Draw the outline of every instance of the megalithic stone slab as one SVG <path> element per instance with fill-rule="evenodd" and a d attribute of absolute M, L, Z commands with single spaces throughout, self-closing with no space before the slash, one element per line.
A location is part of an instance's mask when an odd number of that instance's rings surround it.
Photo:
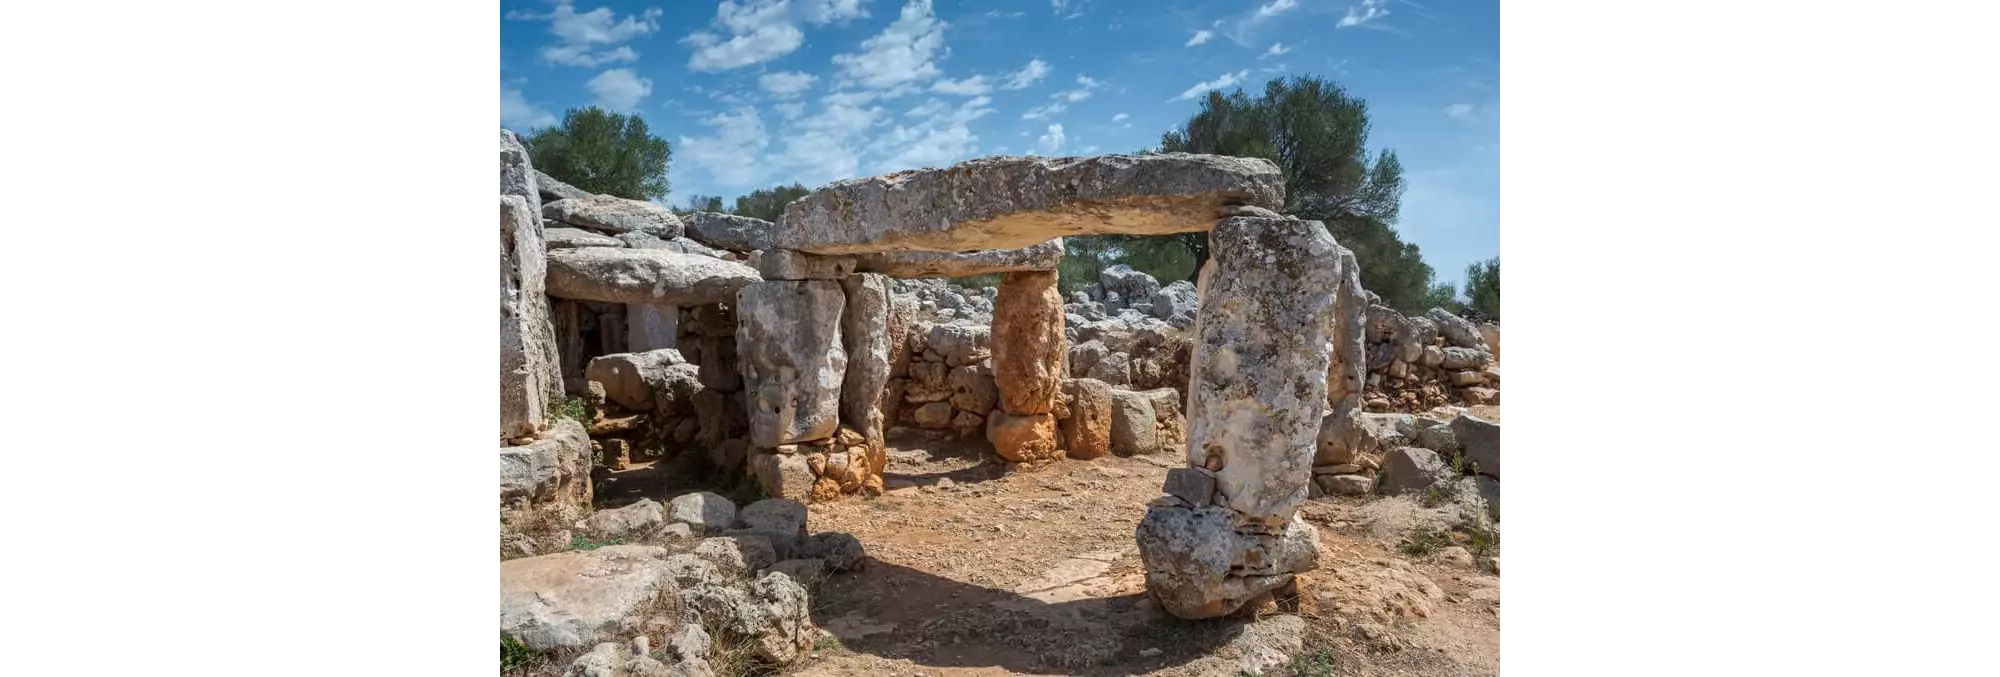
<path fill-rule="evenodd" d="M 1020 249 L 986 250 L 967 252 L 945 252 L 911 251 L 877 253 L 858 256 L 857 271 L 880 273 L 899 278 L 962 277 L 1024 271 L 1052 271 L 1057 269 L 1065 251 L 1062 239 L 1056 239 Z"/>
<path fill-rule="evenodd" d="M 812 281 L 766 281 L 744 287 L 736 294 L 736 334 L 739 363 L 748 396 L 752 446 L 766 449 L 797 442 L 831 438 L 837 430 L 841 390 L 848 361 L 841 337 L 840 320 L 845 306 L 844 293 L 838 281 L 816 280 Z"/>
<path fill-rule="evenodd" d="M 1200 275 L 1201 311 L 1196 325 L 1191 368 L 1188 461 L 1217 471 L 1218 489 L 1229 507 L 1252 519 L 1282 524 L 1306 498 L 1316 440 L 1326 408 L 1326 392 L 1332 339 L 1341 307 L 1340 290 L 1350 260 L 1319 222 L 1285 218 L 1234 217 L 1221 221 L 1210 234 L 1210 260 Z"/>
<path fill-rule="evenodd" d="M 1064 331 L 1063 305 L 1057 287 L 1058 274 L 1054 271 L 1006 273 L 994 304 L 992 326 L 992 366 L 1000 397 L 1000 408 L 1012 414 L 1039 414 L 1052 412 L 1062 376 L 1061 363 L 1067 348 Z"/>
<path fill-rule="evenodd" d="M 1267 160 L 1213 155 L 1169 153 L 1152 155 L 1109 155 L 1086 157 L 991 157 L 966 161 L 950 167 L 915 170 L 833 183 L 790 203 L 773 233 L 774 247 L 827 254 L 920 250 L 946 252 L 1023 248 L 1057 237 L 1082 234 L 1155 235 L 1208 230 L 1229 206 L 1250 205 L 1278 209 L 1284 201 L 1284 178 L 1278 167 Z"/>
<path fill-rule="evenodd" d="M 544 293 L 546 263 L 541 221 L 530 212 L 526 198 L 517 195 L 500 196 L 501 437 L 507 438 L 533 434 L 547 419 L 550 409 L 562 401 L 563 390 L 549 303 Z"/>
<path fill-rule="evenodd" d="M 744 264 L 665 249 L 587 247 L 553 250 L 548 253 L 548 295 L 559 298 L 616 303 L 695 306 L 733 301 L 738 290 L 761 279 L 756 270 Z"/>

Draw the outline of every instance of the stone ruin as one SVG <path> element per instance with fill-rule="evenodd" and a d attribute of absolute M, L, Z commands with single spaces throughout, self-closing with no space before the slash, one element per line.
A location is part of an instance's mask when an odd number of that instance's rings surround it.
<path fill-rule="evenodd" d="M 1356 261 L 1319 223 L 1281 216 L 1284 180 L 1276 165 L 1260 159 L 1184 154 L 1066 158 L 998 157 L 834 183 L 792 202 L 777 223 L 713 213 L 679 218 L 655 204 L 586 194 L 531 169 L 517 140 L 502 132 L 502 499 L 517 510 L 589 502 L 591 456 L 613 469 L 629 462 L 638 445 L 699 453 L 729 476 L 748 472 L 769 495 L 811 502 L 884 491 L 885 435 L 891 424 L 985 438 L 1012 469 L 1105 455 L 1183 451 L 1187 465 L 1173 470 L 1135 532 L 1151 592 L 1170 613 L 1186 618 L 1220 617 L 1292 584 L 1294 574 L 1317 567 L 1317 532 L 1297 516 L 1321 469 L 1355 449 L 1359 415 L 1377 404 L 1370 382 L 1402 387 L 1415 376 L 1466 373 L 1460 326 L 1384 313 L 1360 285 Z M 1209 233 L 1211 257 L 1194 283 L 1159 281 L 1117 265 L 1066 301 L 1056 289 L 1064 235 Z M 998 290 L 960 293 L 932 278 L 1001 274 Z M 590 427 L 550 414 L 568 395 L 588 399 Z M 1371 370 L 1386 345 L 1400 358 Z M 1451 359 L 1427 364 L 1431 349 Z"/>

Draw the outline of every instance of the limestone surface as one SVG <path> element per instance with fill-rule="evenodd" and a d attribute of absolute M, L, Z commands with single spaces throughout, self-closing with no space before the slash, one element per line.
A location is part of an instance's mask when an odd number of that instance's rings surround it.
<path fill-rule="evenodd" d="M 587 648 L 604 641 L 621 641 L 640 631 L 642 622 L 661 594 L 673 594 L 674 584 L 668 569 L 661 564 L 669 552 L 660 546 L 620 545 L 510 560 L 500 562 L 500 633 L 540 652 L 558 648 Z"/>
<path fill-rule="evenodd" d="M 1025 271 L 1054 271 L 1065 253 L 1061 237 L 1042 243 L 1018 249 L 986 250 L 967 252 L 894 251 L 858 255 L 856 271 L 880 273 L 900 278 L 962 277 Z"/>
<path fill-rule="evenodd" d="M 641 232 L 669 240 L 683 236 L 684 228 L 682 222 L 668 209 L 655 203 L 606 195 L 589 195 L 548 202 L 542 205 L 541 215 L 550 220 L 576 227 L 610 233 Z"/>
<path fill-rule="evenodd" d="M 875 445 L 879 444 L 884 426 L 880 403 L 890 372 L 890 303 L 889 278 L 879 274 L 857 274 L 841 280 L 846 305 L 841 320 L 843 340 L 847 354 L 847 364 L 840 397 L 840 418 Z"/>
<path fill-rule="evenodd" d="M 711 212 L 695 212 L 684 219 L 686 236 L 710 247 L 741 253 L 771 249 L 771 231 L 775 224 L 751 217 Z"/>
<path fill-rule="evenodd" d="M 991 157 L 966 161 L 950 167 L 915 170 L 833 183 L 790 203 L 772 238 L 775 247 L 822 253 L 863 253 L 908 250 L 959 252 L 987 249 L 1017 249 L 1075 233 L 1152 235 L 1204 231 L 1214 224 L 1225 207 L 1248 204 L 1278 209 L 1284 198 L 1284 178 L 1276 165 L 1266 160 L 1210 155 L 1169 153 L 1152 155 L 1110 155 L 1086 157 Z"/>
<path fill-rule="evenodd" d="M 1243 528 L 1236 514 L 1224 507 L 1155 506 L 1150 507 L 1135 531 L 1149 592 L 1170 614 L 1187 619 L 1212 618 L 1230 614 L 1258 596 L 1289 584 L 1297 573 L 1313 570 L 1318 564 L 1318 531 L 1295 516 L 1273 533 L 1260 533 Z"/>
<path fill-rule="evenodd" d="M 751 443 L 762 448 L 832 437 L 839 422 L 840 393 L 848 361 L 841 337 L 840 321 L 846 298 L 838 281 L 767 281 L 744 287 L 736 295 L 736 335 L 740 369 L 749 395 Z"/>
<path fill-rule="evenodd" d="M 992 330 L 992 366 L 1000 397 L 999 407 L 1012 414 L 1040 414 L 1052 411 L 1062 376 L 1062 359 L 1066 350 L 1061 297 L 1057 289 L 1058 274 L 1053 271 L 1007 273 L 994 303 Z"/>
<path fill-rule="evenodd" d="M 551 313 L 545 290 L 547 265 L 541 220 L 533 218 L 525 199 L 517 195 L 500 196 L 500 251 L 501 437 L 508 438 L 533 434 L 546 420 L 549 410 L 562 400 L 563 389 Z"/>
<path fill-rule="evenodd" d="M 1112 401 L 1110 385 L 1094 379 L 1068 379 L 1064 383 L 1064 391 L 1070 397 L 1069 408 L 1070 416 L 1061 422 L 1065 450 L 1069 458 L 1086 459 L 1101 457 L 1111 450 Z"/>
<path fill-rule="evenodd" d="M 738 290 L 761 279 L 755 269 L 740 263 L 667 249 L 588 247 L 550 251 L 548 255 L 548 296 L 588 301 L 689 306 L 731 302 Z"/>

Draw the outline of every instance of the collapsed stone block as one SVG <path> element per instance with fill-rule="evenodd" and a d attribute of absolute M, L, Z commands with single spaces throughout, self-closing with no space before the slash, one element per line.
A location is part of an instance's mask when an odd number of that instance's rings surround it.
<path fill-rule="evenodd" d="M 1060 422 L 1067 457 L 1077 459 L 1090 459 L 1100 457 L 1111 451 L 1112 425 L 1112 391 L 1109 385 L 1093 379 L 1069 379 L 1064 382 L 1064 391 L 1069 397 L 1069 417 Z"/>

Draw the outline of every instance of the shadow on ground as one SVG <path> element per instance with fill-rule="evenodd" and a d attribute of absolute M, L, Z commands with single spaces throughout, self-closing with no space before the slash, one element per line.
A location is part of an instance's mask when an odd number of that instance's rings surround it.
<path fill-rule="evenodd" d="M 847 651 L 890 659 L 903 659 L 928 667 L 999 667 L 1010 671 L 1112 676 L 1140 674 L 1189 663 L 1215 651 L 1242 633 L 1247 617 L 1190 622 L 1165 613 L 1140 590 L 1112 596 L 1068 599 L 1046 593 L 1023 594 L 964 583 L 905 567 L 872 560 L 864 571 L 829 580 L 814 597 L 814 622 L 835 635 Z"/>

